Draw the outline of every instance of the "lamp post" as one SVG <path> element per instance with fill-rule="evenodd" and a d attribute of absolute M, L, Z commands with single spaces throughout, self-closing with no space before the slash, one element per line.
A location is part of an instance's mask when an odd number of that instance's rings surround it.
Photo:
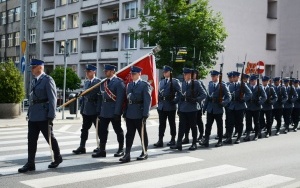
<path fill-rule="evenodd" d="M 67 62 L 67 58 L 69 55 L 69 40 L 65 40 L 65 46 L 61 46 L 62 49 L 64 49 L 64 73 L 63 88 L 63 105 L 65 102 L 65 96 L 66 92 L 65 94 L 66 88 L 66 74 Z M 62 121 L 64 118 L 64 110 L 65 110 L 63 106 L 62 111 Z"/>

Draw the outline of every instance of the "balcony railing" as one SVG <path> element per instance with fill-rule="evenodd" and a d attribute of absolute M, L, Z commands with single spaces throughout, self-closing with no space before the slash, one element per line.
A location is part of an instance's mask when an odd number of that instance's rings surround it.
<path fill-rule="evenodd" d="M 94 26 L 84 27 L 82 29 L 82 34 L 92 33 L 97 32 L 98 28 L 98 25 L 92 25 Z"/>
<path fill-rule="evenodd" d="M 49 8 L 45 8 L 43 13 L 43 17 L 54 16 L 55 12 L 55 8 L 53 7 L 47 7 Z"/>
<path fill-rule="evenodd" d="M 119 29 L 119 21 L 115 21 L 117 22 L 113 21 L 108 22 L 110 21 L 105 21 L 103 22 L 102 23 L 102 31 L 117 30 Z"/>
<path fill-rule="evenodd" d="M 101 3 L 102 4 L 104 4 L 112 2 L 118 2 L 120 0 L 102 0 Z"/>
<path fill-rule="evenodd" d="M 89 7 L 96 5 L 97 5 L 98 1 L 94 0 L 83 0 L 82 4 L 82 8 Z"/>
<path fill-rule="evenodd" d="M 117 59 L 118 57 L 118 51 L 105 51 L 101 50 L 101 54 L 100 58 L 103 59 Z"/>
<path fill-rule="evenodd" d="M 96 60 L 97 58 L 97 52 L 93 52 L 92 50 L 84 50 L 86 51 L 82 51 L 81 58 L 81 60 L 92 60 L 90 59 Z"/>
<path fill-rule="evenodd" d="M 54 37 L 54 31 L 52 30 L 48 30 L 50 31 L 44 31 L 43 39 L 55 38 Z"/>

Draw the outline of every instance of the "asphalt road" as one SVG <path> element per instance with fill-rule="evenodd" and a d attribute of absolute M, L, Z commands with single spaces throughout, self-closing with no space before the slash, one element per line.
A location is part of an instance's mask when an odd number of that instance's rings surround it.
<path fill-rule="evenodd" d="M 73 155 L 71 151 L 79 146 L 81 123 L 77 120 L 72 123 L 56 125 L 54 131 L 61 149 L 64 161 L 57 169 L 47 169 L 47 165 L 51 162 L 49 148 L 41 134 L 39 141 L 36 160 L 36 171 L 23 174 L 18 174 L 17 169 L 27 162 L 27 127 L 0 128 L 0 187 L 73 187 L 144 187 L 154 188 L 159 187 L 223 187 L 300 187 L 300 131 L 261 139 L 257 141 L 243 142 L 237 145 L 224 146 L 219 148 L 214 148 L 216 129 L 215 125 L 213 129 L 209 148 L 198 147 L 197 151 L 188 151 L 190 144 L 186 145 L 182 151 L 170 150 L 166 145 L 170 138 L 169 133 L 169 128 L 167 128 L 164 141 L 166 147 L 157 149 L 152 147 L 158 137 L 158 119 L 152 119 L 147 121 L 147 129 L 149 137 L 149 158 L 145 161 L 136 161 L 135 159 L 141 152 L 140 140 L 137 133 L 132 152 L 132 162 L 121 165 L 113 155 L 117 148 L 116 136 L 110 125 L 109 140 L 107 146 L 107 158 L 91 158 L 92 151 L 96 147 L 95 128 L 91 127 L 87 149 L 88 154 L 80 155 Z"/>

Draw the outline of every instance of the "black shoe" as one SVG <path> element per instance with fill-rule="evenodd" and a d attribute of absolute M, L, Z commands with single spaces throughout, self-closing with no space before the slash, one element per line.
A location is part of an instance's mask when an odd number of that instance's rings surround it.
<path fill-rule="evenodd" d="M 167 142 L 167 146 L 171 146 L 176 144 L 175 140 L 171 140 L 168 144 Z"/>
<path fill-rule="evenodd" d="M 145 155 L 143 151 L 139 157 L 137 157 L 137 160 L 146 160 L 148 158 L 148 154 L 146 153 Z"/>
<path fill-rule="evenodd" d="M 206 138 L 202 139 L 199 143 L 199 145 L 206 147 L 209 147 L 209 139 Z"/>
<path fill-rule="evenodd" d="M 258 134 L 258 139 L 261 139 L 262 137 L 261 133 Z"/>
<path fill-rule="evenodd" d="M 188 138 L 184 138 L 182 141 L 182 144 L 189 144 L 189 139 Z"/>
<path fill-rule="evenodd" d="M 277 137 L 280 133 L 280 131 L 278 129 L 275 134 Z"/>
<path fill-rule="evenodd" d="M 256 134 L 253 139 L 253 141 L 257 141 L 258 140 L 258 136 Z"/>
<path fill-rule="evenodd" d="M 29 163 L 27 162 L 23 167 L 18 169 L 19 174 L 20 173 L 24 173 L 28 171 L 35 171 L 35 164 L 33 163 Z"/>
<path fill-rule="evenodd" d="M 125 163 L 130 162 L 131 158 L 130 157 L 130 153 L 126 153 L 123 157 L 118 160 L 122 163 Z"/>
<path fill-rule="evenodd" d="M 51 162 L 48 166 L 48 168 L 54 168 L 58 167 L 61 162 L 62 164 L 63 159 L 62 159 L 61 155 L 57 157 L 54 162 Z"/>
<path fill-rule="evenodd" d="M 245 142 L 250 141 L 250 135 L 245 135 L 247 136 L 243 139 Z"/>
<path fill-rule="evenodd" d="M 293 130 L 295 132 L 297 132 L 297 128 L 294 127 Z"/>
<path fill-rule="evenodd" d="M 215 147 L 219 147 L 223 146 L 223 145 L 222 141 L 218 141 L 218 142 L 215 146 Z"/>
<path fill-rule="evenodd" d="M 269 136 L 269 133 L 266 133 L 265 136 L 267 138 L 269 138 L 270 134 Z"/>
<path fill-rule="evenodd" d="M 163 142 L 164 141 L 160 140 L 158 142 L 154 144 L 154 147 L 163 147 Z"/>
<path fill-rule="evenodd" d="M 198 144 L 194 143 L 189 147 L 189 150 L 193 151 L 197 149 L 197 145 Z"/>
<path fill-rule="evenodd" d="M 225 144 L 232 144 L 232 138 L 230 137 L 228 138 L 224 141 L 222 142 Z"/>
<path fill-rule="evenodd" d="M 104 150 L 100 150 L 99 152 L 92 154 L 92 158 L 106 157 L 106 151 Z"/>
<path fill-rule="evenodd" d="M 74 154 L 85 154 L 86 153 L 86 149 L 83 147 L 78 147 L 77 149 L 72 151 Z"/>
<path fill-rule="evenodd" d="M 177 150 L 182 151 L 182 145 L 177 143 L 177 145 L 170 146 L 170 149 L 179 149 Z"/>
<path fill-rule="evenodd" d="M 114 157 L 120 157 L 124 155 L 124 152 L 123 148 L 119 148 L 118 150 L 114 155 Z"/>
<path fill-rule="evenodd" d="M 235 144 L 239 144 L 240 143 L 240 139 L 235 139 L 237 140 L 233 143 Z"/>
<path fill-rule="evenodd" d="M 99 149 L 98 147 L 94 149 L 93 152 L 96 153 L 100 151 L 100 147 Z"/>
<path fill-rule="evenodd" d="M 284 132 L 284 134 L 287 134 L 289 132 L 288 129 L 285 129 Z"/>

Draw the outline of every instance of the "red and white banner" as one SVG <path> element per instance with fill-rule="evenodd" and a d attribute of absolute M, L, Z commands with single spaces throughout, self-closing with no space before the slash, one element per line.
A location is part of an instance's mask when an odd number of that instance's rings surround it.
<path fill-rule="evenodd" d="M 142 68 L 143 69 L 141 75 L 142 80 L 147 81 L 149 82 L 152 88 L 152 92 L 151 96 L 152 98 L 151 107 L 155 107 L 157 105 L 158 101 L 158 87 L 157 89 L 158 83 L 158 79 L 156 75 L 156 67 L 155 58 L 153 54 L 148 54 L 128 65 L 122 69 L 117 72 L 117 76 L 123 79 L 126 86 L 131 80 L 132 82 L 130 71 L 131 71 L 130 67 L 133 66 L 137 66 Z"/>

